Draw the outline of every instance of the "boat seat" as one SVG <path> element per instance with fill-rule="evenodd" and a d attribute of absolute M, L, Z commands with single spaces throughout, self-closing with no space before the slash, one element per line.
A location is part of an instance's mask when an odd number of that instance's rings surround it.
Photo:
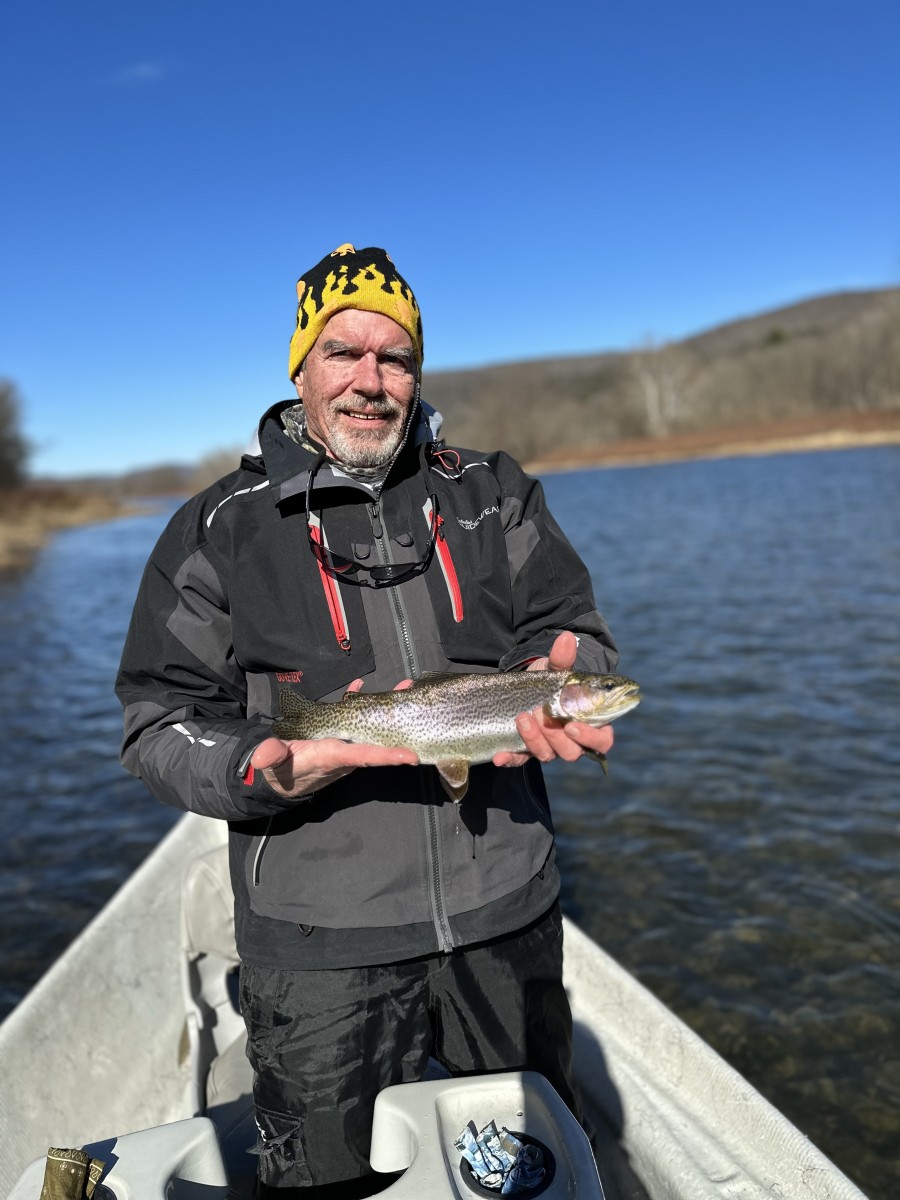
<path fill-rule="evenodd" d="M 213 1121 L 234 1197 L 250 1196 L 257 1160 L 250 1152 L 257 1139 L 252 1097 L 252 1070 L 245 1054 L 246 1032 L 238 1009 L 237 986 L 238 959 L 234 931 L 233 901 L 226 844 L 197 857 L 186 869 L 182 884 L 183 936 L 182 979 L 190 1057 L 190 1109 L 196 1114 L 203 1114 Z"/>
<path fill-rule="evenodd" d="M 84 1145 L 86 1154 L 105 1163 L 100 1185 L 93 1191 L 96 1197 L 102 1192 L 114 1200 L 231 1200 L 232 1190 L 227 1179 L 214 1128 L 209 1120 L 201 1117 L 174 1122 Z M 38 1200 L 41 1196 L 66 1194 L 65 1183 L 56 1176 L 56 1187 L 43 1188 L 47 1158 L 32 1161 L 10 1193 L 9 1200 Z"/>
<path fill-rule="evenodd" d="M 237 1000 L 237 975 L 238 961 L 234 929 L 233 898 L 229 873 L 227 844 L 199 856 L 188 865 L 182 881 L 182 986 L 185 1008 L 190 1062 L 189 1107 L 196 1113 L 202 1112 L 207 1104 L 206 1088 L 211 1065 L 237 1038 L 245 1036 Z"/>
<path fill-rule="evenodd" d="M 185 872 L 182 893 L 185 945 L 190 952 L 211 954 L 237 963 L 238 959 L 236 947 L 232 888 L 230 882 L 228 846 L 223 844 L 199 856 L 190 863 Z"/>
<path fill-rule="evenodd" d="M 374 1171 L 405 1173 L 380 1195 L 393 1200 L 455 1200 L 472 1193 L 489 1197 L 492 1193 L 478 1185 L 463 1164 L 454 1140 L 471 1120 L 479 1131 L 492 1120 L 548 1151 L 546 1180 L 532 1191 L 522 1195 L 541 1195 L 544 1200 L 605 1200 L 589 1140 L 580 1125 L 545 1077 L 530 1070 L 398 1085 L 384 1089 L 376 1098 L 370 1159 Z"/>
<path fill-rule="evenodd" d="M 246 1036 L 240 1036 L 233 1041 L 212 1063 L 207 1080 L 207 1109 L 218 1108 L 252 1096 L 253 1073 L 245 1052 Z"/>
<path fill-rule="evenodd" d="M 250 1196 L 258 1160 L 251 1152 L 257 1141 L 257 1135 L 252 1096 L 253 1072 L 245 1053 L 246 1037 L 242 1035 L 235 1039 L 212 1063 L 206 1083 L 207 1106 L 205 1113 L 215 1125 L 233 1196 Z"/>

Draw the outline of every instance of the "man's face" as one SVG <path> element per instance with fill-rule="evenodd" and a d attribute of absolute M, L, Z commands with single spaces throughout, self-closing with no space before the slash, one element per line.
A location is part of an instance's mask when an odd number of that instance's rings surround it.
<path fill-rule="evenodd" d="M 304 406 L 309 434 L 326 448 L 330 456 L 349 466 L 377 467 L 387 464 L 400 445 L 415 392 L 418 365 L 410 336 L 401 326 L 383 314 L 349 308 L 332 315 L 293 380 Z"/>

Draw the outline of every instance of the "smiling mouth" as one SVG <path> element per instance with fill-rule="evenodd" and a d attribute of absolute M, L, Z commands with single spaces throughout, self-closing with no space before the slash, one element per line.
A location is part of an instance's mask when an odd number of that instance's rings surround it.
<path fill-rule="evenodd" d="M 390 419 L 395 415 L 391 412 L 365 412 L 350 410 L 341 410 L 343 416 L 355 421 L 371 422 L 372 421 L 385 421 Z"/>

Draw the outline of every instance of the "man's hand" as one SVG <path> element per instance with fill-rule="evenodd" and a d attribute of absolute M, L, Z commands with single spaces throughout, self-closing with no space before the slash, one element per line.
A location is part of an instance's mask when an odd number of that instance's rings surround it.
<path fill-rule="evenodd" d="M 563 722 L 546 716 L 542 708 L 537 708 L 530 712 L 522 713 L 516 719 L 516 726 L 528 752 L 500 752 L 492 759 L 496 766 L 522 766 L 531 755 L 543 762 L 549 762 L 558 757 L 571 762 L 581 758 L 585 750 L 605 754 L 612 747 L 614 738 L 611 726 L 594 727 L 578 721 Z M 548 657 L 538 659 L 529 664 L 526 670 L 568 671 L 574 666 L 577 650 L 577 639 L 572 632 L 564 632 L 557 637 Z"/>
<path fill-rule="evenodd" d="M 260 770 L 272 788 L 283 797 L 292 798 L 316 792 L 361 766 L 417 765 L 419 757 L 406 747 L 383 747 L 365 744 L 349 743 L 335 738 L 285 741 L 272 736 L 259 744 L 250 760 L 254 769 Z M 347 691 L 361 691 L 364 682 L 360 678 L 349 685 Z M 402 690 L 410 686 L 411 680 L 404 680 L 393 690 Z"/>

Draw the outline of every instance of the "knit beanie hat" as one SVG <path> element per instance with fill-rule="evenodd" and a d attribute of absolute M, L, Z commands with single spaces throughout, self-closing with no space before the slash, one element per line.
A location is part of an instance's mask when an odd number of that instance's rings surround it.
<path fill-rule="evenodd" d="M 297 283 L 298 308 L 296 329 L 291 339 L 289 357 L 289 377 L 293 379 L 307 354 L 331 317 L 338 311 L 351 308 L 383 313 L 407 331 L 412 341 L 420 368 L 423 360 L 423 335 L 420 311 L 413 292 L 382 248 L 370 247 L 357 251 L 351 243 L 340 246 L 307 272 Z"/>

